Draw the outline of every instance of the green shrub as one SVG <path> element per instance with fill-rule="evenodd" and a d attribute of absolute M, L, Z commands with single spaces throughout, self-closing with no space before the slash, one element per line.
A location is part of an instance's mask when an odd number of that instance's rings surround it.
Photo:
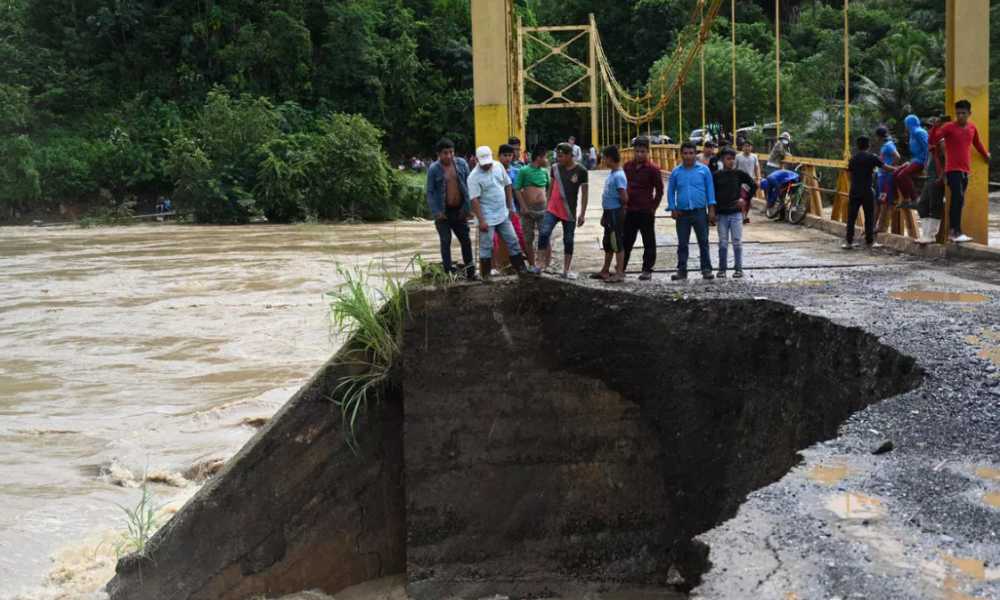
<path fill-rule="evenodd" d="M 425 218 L 430 218 L 431 214 L 426 201 L 425 187 L 426 177 L 396 172 L 394 176 L 394 187 L 393 198 L 397 200 L 398 212 L 397 217 L 410 218 L 416 217 Z"/>
<path fill-rule="evenodd" d="M 170 170 L 175 182 L 174 198 L 177 202 L 178 207 L 193 211 L 196 220 L 205 223 L 239 224 L 249 222 L 250 212 L 238 200 L 247 196 L 239 187 L 235 178 L 228 170 L 217 171 L 210 159 L 194 140 L 182 136 L 170 143 Z"/>
<path fill-rule="evenodd" d="M 394 279 L 382 268 L 380 281 L 359 267 L 348 268 L 338 265 L 337 274 L 344 282 L 337 292 L 328 292 L 333 326 L 336 332 L 354 343 L 342 351 L 338 362 L 355 368 L 355 374 L 343 376 L 339 381 L 332 400 L 340 410 L 345 428 L 349 430 L 351 444 L 355 442 L 355 427 L 358 414 L 367 409 L 369 400 L 378 400 L 383 385 L 389 380 L 401 354 L 403 322 L 409 310 L 409 301 L 401 281 Z"/>
<path fill-rule="evenodd" d="M 393 201 L 395 175 L 380 145 L 381 132 L 360 115 L 334 114 L 320 124 L 320 134 L 316 142 L 317 172 L 312 190 L 307 199 L 310 211 L 320 218 L 329 219 L 356 218 L 366 220 L 389 220 L 397 217 L 398 211 Z"/>
<path fill-rule="evenodd" d="M 198 140 L 198 144 L 215 165 L 225 165 L 237 180 L 249 183 L 256 173 L 262 147 L 279 135 L 280 116 L 268 100 L 262 97 L 255 98 L 247 94 L 233 99 L 225 89 L 218 86 L 207 94 L 203 108 L 187 135 Z"/>
<path fill-rule="evenodd" d="M 71 134 L 44 140 L 37 152 L 36 157 L 40 177 L 41 195 L 42 199 L 53 202 L 68 198 L 74 199 L 99 189 L 98 177 L 107 161 L 106 156 L 112 149 L 107 144 L 88 139 L 78 134 Z"/>
<path fill-rule="evenodd" d="M 97 221 L 100 225 L 109 226 L 124 226 L 134 224 L 134 207 L 136 203 L 135 196 L 127 193 L 122 200 L 118 200 L 111 191 L 104 189 L 100 189 L 100 196 L 101 202 L 100 213 Z"/>
<path fill-rule="evenodd" d="M 34 159 L 35 149 L 27 135 L 15 135 L 0 139 L 0 219 L 11 219 L 17 212 L 31 209 L 40 196 L 40 178 Z"/>
<path fill-rule="evenodd" d="M 294 134 L 269 141 L 263 148 L 263 159 L 258 168 L 254 193 L 256 205 L 261 209 L 268 220 L 275 222 L 292 222 L 306 219 L 307 212 L 304 200 L 306 192 L 311 186 L 311 179 L 315 166 L 315 155 L 313 149 L 313 136 L 302 134 Z"/>

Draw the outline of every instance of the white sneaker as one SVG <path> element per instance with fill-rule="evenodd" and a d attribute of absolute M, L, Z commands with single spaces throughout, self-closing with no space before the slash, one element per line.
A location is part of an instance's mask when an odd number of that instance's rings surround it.
<path fill-rule="evenodd" d="M 884 245 L 880 243 L 874 242 L 872 244 L 868 244 L 867 247 L 870 249 L 875 249 L 884 247 Z"/>
<path fill-rule="evenodd" d="M 575 280 L 579 277 L 575 273 L 568 271 L 566 271 L 561 274 L 562 278 L 569 280 Z"/>
<path fill-rule="evenodd" d="M 952 239 L 953 242 L 958 244 L 963 243 L 972 242 L 973 238 L 963 234 Z"/>
<path fill-rule="evenodd" d="M 854 244 L 852 243 L 846 243 L 841 246 L 842 249 L 847 250 L 853 250 L 854 248 Z"/>
<path fill-rule="evenodd" d="M 501 272 L 496 269 L 491 269 L 491 276 L 499 276 Z"/>

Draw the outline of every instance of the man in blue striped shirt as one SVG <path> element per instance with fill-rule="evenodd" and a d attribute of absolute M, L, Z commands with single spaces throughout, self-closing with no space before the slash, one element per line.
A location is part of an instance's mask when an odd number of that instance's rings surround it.
<path fill-rule="evenodd" d="M 678 240 L 678 263 L 677 272 L 670 278 L 674 281 L 687 279 L 687 265 L 689 254 L 689 242 L 691 230 L 694 229 L 699 247 L 701 272 L 704 279 L 709 280 L 714 278 L 708 239 L 710 222 L 713 226 L 716 221 L 715 207 L 716 203 L 712 174 L 708 167 L 696 161 L 696 146 L 690 142 L 684 142 L 681 146 L 682 164 L 675 168 L 670 175 L 667 193 L 668 205 L 667 210 L 675 221 Z"/>

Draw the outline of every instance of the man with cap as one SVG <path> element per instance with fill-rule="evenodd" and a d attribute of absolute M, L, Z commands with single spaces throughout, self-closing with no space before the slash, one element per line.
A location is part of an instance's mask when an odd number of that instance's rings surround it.
<path fill-rule="evenodd" d="M 476 150 L 477 167 L 469 173 L 467 185 L 476 224 L 480 233 L 480 264 L 484 280 L 488 280 L 491 270 L 491 262 L 494 233 L 498 234 L 508 248 L 511 263 L 518 272 L 526 272 L 526 263 L 510 216 L 514 211 L 510 179 L 506 170 L 501 167 L 495 168 L 492 151 L 488 146 L 481 146 Z"/>
<path fill-rule="evenodd" d="M 787 132 L 783 132 L 772 148 L 765 169 L 765 176 L 769 176 L 776 171 L 781 170 L 783 161 L 787 160 L 790 155 L 790 134 Z"/>

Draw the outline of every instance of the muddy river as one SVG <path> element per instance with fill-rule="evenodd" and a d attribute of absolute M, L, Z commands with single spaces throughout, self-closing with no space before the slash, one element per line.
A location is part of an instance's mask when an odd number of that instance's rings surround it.
<path fill-rule="evenodd" d="M 382 265 L 394 276 L 402 275 L 414 253 L 437 258 L 437 236 L 429 222 L 351 226 L 253 226 L 222 228 L 171 225 L 108 229 L 0 228 L 0 481 L 0 598 L 100 598 L 94 593 L 113 571 L 114 539 L 109 532 L 124 528 L 122 505 L 134 505 L 145 475 L 162 501 L 189 496 L 222 461 L 231 456 L 330 355 L 339 342 L 331 332 L 324 293 L 338 287 L 337 264 Z"/>

